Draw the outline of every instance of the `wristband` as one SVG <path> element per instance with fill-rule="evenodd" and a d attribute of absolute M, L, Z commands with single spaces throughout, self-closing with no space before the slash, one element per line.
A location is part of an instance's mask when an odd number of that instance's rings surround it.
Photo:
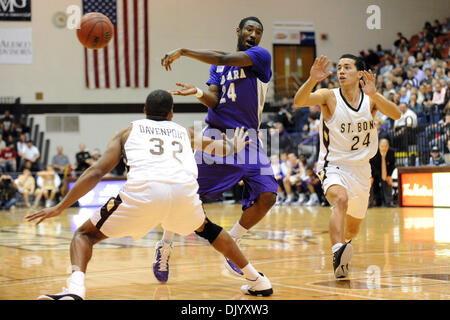
<path fill-rule="evenodd" d="M 201 98 L 203 95 L 203 91 L 199 88 L 197 86 L 196 90 L 197 88 L 197 91 L 195 95 L 197 98 Z"/>

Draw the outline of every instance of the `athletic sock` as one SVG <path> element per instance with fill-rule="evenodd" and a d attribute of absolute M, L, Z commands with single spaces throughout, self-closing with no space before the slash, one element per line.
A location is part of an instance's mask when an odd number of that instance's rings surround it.
<path fill-rule="evenodd" d="M 239 221 L 235 223 L 235 224 L 230 231 L 230 235 L 235 239 L 239 239 L 243 237 L 246 234 L 248 230 L 241 226 L 239 222 Z"/>
<path fill-rule="evenodd" d="M 79 296 L 84 299 L 85 299 L 85 290 L 86 292 L 85 285 L 85 275 L 83 272 L 79 271 L 74 271 L 71 276 L 68 286 L 68 292 L 72 294 L 75 294 Z"/>
<path fill-rule="evenodd" d="M 252 263 L 248 263 L 245 267 L 241 269 L 244 274 L 244 277 L 249 280 L 256 280 L 260 275 L 256 270 L 251 264 Z"/>
<path fill-rule="evenodd" d="M 332 252 L 334 253 L 338 251 L 342 246 L 344 244 L 340 243 L 336 243 L 336 244 L 332 246 Z"/>

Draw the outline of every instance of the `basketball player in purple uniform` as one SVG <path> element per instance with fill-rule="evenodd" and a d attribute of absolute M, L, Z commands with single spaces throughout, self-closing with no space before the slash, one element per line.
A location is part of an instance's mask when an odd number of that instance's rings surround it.
<path fill-rule="evenodd" d="M 196 153 L 198 172 L 199 194 L 202 199 L 217 200 L 221 198 L 223 192 L 231 188 L 241 180 L 245 181 L 242 205 L 243 212 L 239 221 L 232 227 L 230 234 L 238 244 L 246 232 L 261 220 L 275 203 L 278 185 L 275 180 L 269 159 L 257 136 L 260 124 L 265 97 L 272 74 L 271 69 L 271 54 L 265 49 L 258 46 L 263 33 L 263 25 L 257 17 L 248 17 L 241 20 L 236 31 L 238 37 L 237 52 L 227 53 L 215 50 L 176 49 L 166 54 L 160 63 L 169 71 L 174 61 L 183 56 L 198 60 L 211 65 L 207 92 L 192 85 L 177 83 L 179 90 L 169 91 L 175 95 L 195 95 L 201 103 L 208 107 L 208 114 L 205 121 L 208 126 L 203 132 L 204 136 L 221 140 L 221 133 L 236 127 L 244 127 L 253 141 L 243 152 L 229 158 L 221 158 L 201 152 Z M 173 233 L 165 231 L 162 240 L 158 242 L 153 267 L 155 277 L 161 282 L 168 281 L 169 267 L 168 262 L 172 246 Z M 238 276 L 243 276 L 242 270 L 225 257 L 225 266 L 232 273 Z"/>

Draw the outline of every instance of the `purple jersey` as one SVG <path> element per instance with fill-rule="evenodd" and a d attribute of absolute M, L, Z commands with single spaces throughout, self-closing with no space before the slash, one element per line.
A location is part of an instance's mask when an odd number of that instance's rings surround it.
<path fill-rule="evenodd" d="M 211 65 L 210 72 L 210 78 L 207 83 L 209 85 L 215 85 L 221 87 L 221 92 L 219 104 L 213 109 L 208 109 L 208 114 L 205 121 L 212 127 L 223 131 L 240 127 L 258 130 L 261 121 L 261 117 L 269 82 L 272 76 L 271 67 L 271 55 L 267 50 L 261 47 L 256 46 L 244 51 L 252 60 L 253 65 L 246 67 L 220 66 Z"/>

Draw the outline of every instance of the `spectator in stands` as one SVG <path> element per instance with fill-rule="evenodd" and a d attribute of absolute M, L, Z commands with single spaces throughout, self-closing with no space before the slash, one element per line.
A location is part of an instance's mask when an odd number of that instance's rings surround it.
<path fill-rule="evenodd" d="M 382 125 L 384 124 L 384 121 L 381 116 L 377 115 L 376 115 L 374 119 L 374 123 L 376 128 L 377 128 L 378 134 L 378 138 L 379 140 L 384 139 L 389 139 L 388 127 L 387 129 L 386 126 Z"/>
<path fill-rule="evenodd" d="M 21 159 L 21 163 L 20 168 L 22 168 L 18 170 L 22 170 L 26 161 L 27 161 L 31 162 L 32 170 L 33 171 L 39 171 L 40 169 L 39 159 L 40 157 L 40 153 L 36 146 L 34 146 L 31 140 L 28 140 L 25 147 L 20 155 Z"/>
<path fill-rule="evenodd" d="M 5 131 L 10 129 L 11 123 L 15 122 L 14 121 L 14 117 L 10 114 L 10 110 L 6 110 L 5 109 L 4 114 L 0 119 L 0 120 L 3 125 L 3 130 Z"/>
<path fill-rule="evenodd" d="M 304 154 L 309 156 L 311 160 L 313 160 L 318 152 L 317 148 L 317 144 L 319 137 L 319 133 L 318 129 L 319 129 L 320 120 L 316 120 L 309 116 L 308 119 L 309 125 L 308 123 L 309 129 L 308 135 L 298 144 L 298 153 L 300 154 Z"/>
<path fill-rule="evenodd" d="M 422 105 L 425 100 L 426 87 L 423 83 L 421 86 L 420 84 L 419 90 L 417 92 L 417 103 L 421 105 L 422 107 Z"/>
<path fill-rule="evenodd" d="M 290 153 L 288 156 L 288 160 L 290 163 L 290 167 L 288 173 L 284 179 L 283 178 L 283 183 L 285 191 L 287 196 L 285 204 L 289 204 L 294 202 L 294 192 L 293 188 L 299 186 L 301 187 L 302 182 L 302 177 L 304 174 L 304 169 L 303 164 L 299 161 L 295 153 Z M 303 203 L 306 199 L 304 192 L 307 191 L 300 188 L 297 190 L 299 193 L 299 198 L 295 204 L 299 204 Z"/>
<path fill-rule="evenodd" d="M 13 178 L 9 175 L 1 175 L 0 178 L 0 209 L 3 210 L 8 210 L 12 207 L 13 207 L 17 200 L 17 195 L 16 197 L 17 189 L 18 189 Z"/>
<path fill-rule="evenodd" d="M 58 174 L 56 173 L 51 165 L 48 165 L 45 171 L 41 171 L 37 173 L 37 183 L 38 188 L 37 193 L 40 201 L 41 195 L 46 199 L 45 204 L 46 209 L 51 206 L 55 197 L 61 182 Z"/>
<path fill-rule="evenodd" d="M 283 172 L 283 170 L 279 156 L 277 154 L 273 154 L 270 158 L 271 162 L 271 166 L 274 173 L 275 180 L 277 181 L 278 185 L 277 197 L 276 204 L 278 205 L 285 201 L 284 189 L 283 180 L 288 172 Z"/>
<path fill-rule="evenodd" d="M 372 172 L 372 179 L 371 196 L 369 202 L 371 205 L 374 199 L 376 206 L 381 206 L 392 207 L 392 174 L 395 168 L 395 152 L 390 148 L 388 139 L 381 139 L 379 142 L 379 147 L 377 153 L 370 161 Z"/>
<path fill-rule="evenodd" d="M 21 133 L 19 136 L 19 140 L 16 143 L 16 148 L 17 156 L 16 167 L 18 170 L 22 170 L 21 165 L 21 154 L 23 154 L 25 150 L 27 144 L 26 141 L 27 141 L 25 133 Z"/>
<path fill-rule="evenodd" d="M 96 147 L 93 151 L 92 156 L 92 160 L 91 165 L 92 165 L 99 161 L 100 157 L 101 157 L 100 150 L 97 148 Z"/>
<path fill-rule="evenodd" d="M 19 193 L 21 193 L 24 199 L 26 207 L 31 207 L 30 202 L 30 198 L 29 197 L 35 193 L 35 180 L 33 176 L 32 175 L 30 170 L 25 168 L 22 173 L 18 177 L 15 181 L 18 188 Z M 37 203 L 35 202 L 34 206 L 37 206 Z"/>
<path fill-rule="evenodd" d="M 448 137 L 447 142 L 445 145 L 444 152 L 444 156 L 446 164 L 446 165 L 450 165 L 450 140 Z"/>
<path fill-rule="evenodd" d="M 436 83 L 435 89 L 433 93 L 433 97 L 431 101 L 427 101 L 423 104 L 434 111 L 441 110 L 444 108 L 445 97 L 446 93 L 446 88 L 442 88 L 441 84 L 440 83 Z"/>
<path fill-rule="evenodd" d="M 400 103 L 410 104 L 409 103 L 410 97 L 410 93 L 405 86 L 400 89 Z"/>
<path fill-rule="evenodd" d="M 11 173 L 16 171 L 16 151 L 14 147 L 14 144 L 10 144 L 5 148 L 0 151 L 0 161 L 1 169 L 3 173 Z"/>
<path fill-rule="evenodd" d="M 92 162 L 92 157 L 88 150 L 87 152 L 85 149 L 85 144 L 81 143 L 79 147 L 80 151 L 76 154 L 76 171 L 81 173 L 88 168 L 89 168 Z"/>
<path fill-rule="evenodd" d="M 19 122 L 16 127 L 17 132 L 20 137 L 21 134 L 25 134 L 25 140 L 23 141 L 26 141 L 26 139 L 31 139 L 31 128 L 27 125 L 26 120 L 26 118 L 23 114 L 20 118 Z"/>
<path fill-rule="evenodd" d="M 317 176 L 314 171 L 313 166 L 309 165 L 306 168 L 306 173 L 307 179 L 306 177 L 305 182 L 309 191 L 310 195 L 309 199 L 305 204 L 305 206 L 315 206 L 320 205 L 322 196 L 323 196 L 323 191 L 320 180 Z"/>
<path fill-rule="evenodd" d="M 417 98 L 416 94 L 412 93 L 410 97 L 410 101 L 409 102 L 408 107 L 412 110 L 418 115 L 418 114 L 422 113 L 422 105 L 417 102 Z"/>
<path fill-rule="evenodd" d="M 432 65 L 434 61 L 435 60 L 431 57 L 431 53 L 429 52 L 425 52 L 425 60 L 422 69 L 424 69 L 426 73 L 427 71 L 425 70 L 429 69 L 431 70 Z"/>
<path fill-rule="evenodd" d="M 401 115 L 400 119 L 394 121 L 394 128 L 397 132 L 400 128 L 407 127 L 413 127 L 413 128 L 417 127 L 417 116 L 415 112 L 408 108 L 407 104 L 405 103 L 399 103 L 399 108 L 402 114 Z"/>
<path fill-rule="evenodd" d="M 7 145 L 6 144 L 5 139 L 4 141 L 1 137 L 0 142 L 0 150 L 5 149 Z"/>
<path fill-rule="evenodd" d="M 282 123 L 284 128 L 288 132 L 294 131 L 295 127 L 294 119 L 293 116 L 294 112 L 291 105 L 292 105 L 287 97 L 283 97 L 282 102 L 283 103 L 278 113 L 277 112 L 276 122 L 278 122 Z"/>
<path fill-rule="evenodd" d="M 445 161 L 439 150 L 438 146 L 433 146 L 432 150 L 431 148 L 430 156 L 431 154 L 429 165 L 436 166 L 445 165 Z"/>
<path fill-rule="evenodd" d="M 57 154 L 53 156 L 51 164 L 57 174 L 58 173 L 61 177 L 64 173 L 65 169 L 70 167 L 70 163 L 68 158 L 67 156 L 63 154 L 63 147 L 58 145 L 57 150 Z"/>
<path fill-rule="evenodd" d="M 390 94 L 395 94 L 396 92 L 394 88 L 393 89 L 393 85 L 392 81 L 387 81 L 386 83 L 386 87 L 384 91 L 383 92 L 383 96 L 387 99 L 388 99 Z"/>
<path fill-rule="evenodd" d="M 413 66 L 414 70 L 417 65 L 417 68 L 424 73 L 424 71 L 422 69 L 424 61 L 424 56 L 422 52 L 417 52 L 416 57 L 416 62 L 414 68 Z"/>

